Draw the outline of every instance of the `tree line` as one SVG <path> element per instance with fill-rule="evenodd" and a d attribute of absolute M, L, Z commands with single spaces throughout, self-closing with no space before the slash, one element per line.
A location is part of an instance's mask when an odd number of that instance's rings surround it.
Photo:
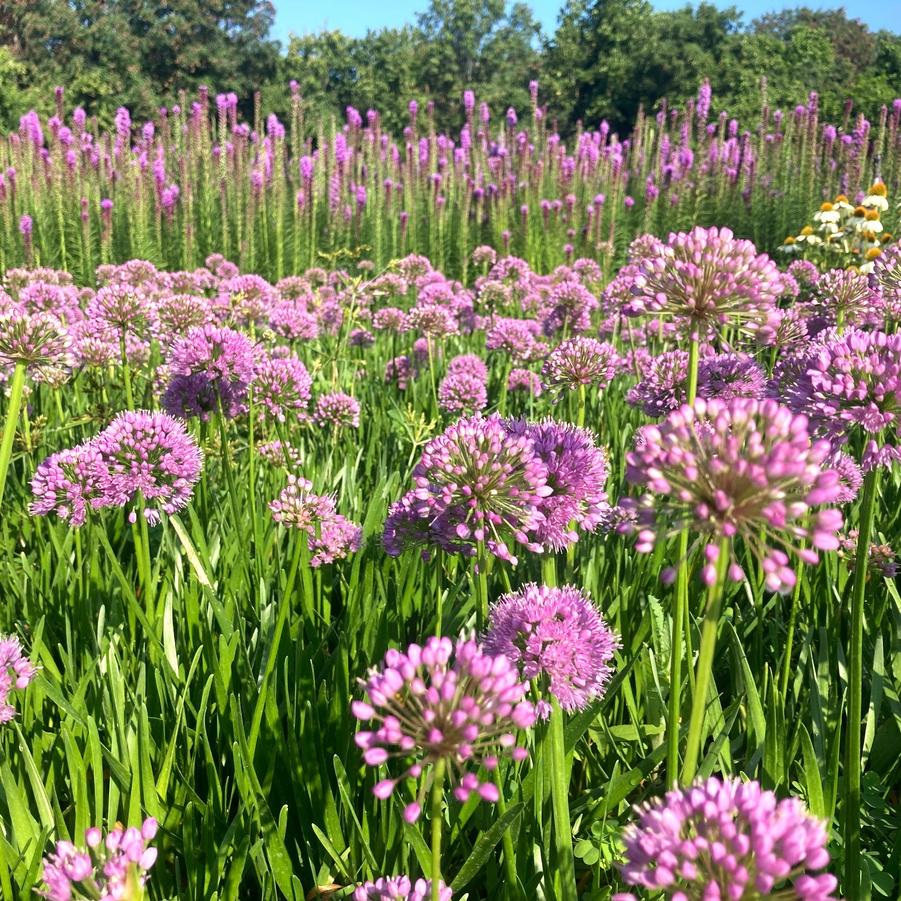
<path fill-rule="evenodd" d="M 11 129 L 27 109 L 53 112 L 55 85 L 65 86 L 67 106 L 79 105 L 108 124 L 119 106 L 127 106 L 136 119 L 153 117 L 161 104 L 172 104 L 181 89 L 193 90 L 205 83 L 214 91 L 235 91 L 249 113 L 257 90 L 267 111 L 288 112 L 290 81 L 297 82 L 308 124 L 344 114 L 346 107 L 378 110 L 386 127 L 396 131 L 409 122 L 408 102 L 432 103 L 438 127 L 455 129 L 464 122 L 463 91 L 470 90 L 499 117 L 511 106 L 523 114 L 530 105 L 529 82 L 540 82 L 540 102 L 563 134 L 606 118 L 614 130 L 628 131 L 638 111 L 658 109 L 663 97 L 676 104 L 695 94 L 702 79 L 710 79 L 717 108 L 740 118 L 754 116 L 762 105 L 762 78 L 770 108 L 789 108 L 816 90 L 823 115 L 840 120 L 847 99 L 870 117 L 901 93 L 901 34 L 873 30 L 839 10 L 788 9 L 746 22 L 737 7 L 721 9 L 705 2 L 673 11 L 655 11 L 649 0 L 565 0 L 552 33 L 544 33 L 527 4 L 505 0 L 432 0 L 409 27 L 372 30 L 358 38 L 333 29 L 291 37 L 286 48 L 270 38 L 275 11 L 272 3 L 249 0 L 31 0 L 27 3 L 0 4 L 0 128 Z"/>

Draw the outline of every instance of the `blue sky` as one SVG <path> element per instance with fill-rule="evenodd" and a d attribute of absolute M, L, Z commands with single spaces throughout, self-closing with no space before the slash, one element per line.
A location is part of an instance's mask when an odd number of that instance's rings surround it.
<path fill-rule="evenodd" d="M 304 0 L 274 0 L 276 11 L 274 36 L 286 45 L 290 33 L 304 34 L 325 29 L 338 29 L 350 35 L 359 36 L 368 30 L 383 27 L 397 27 L 414 21 L 416 13 L 427 7 L 428 0 L 391 0 L 386 4 L 364 0 L 330 0 L 321 6 Z M 887 28 L 901 33 L 901 2 L 894 0 L 805 0 L 732 0 L 714 0 L 720 6 L 735 5 L 743 11 L 747 21 L 767 11 L 795 5 L 806 5 L 816 8 L 835 8 L 844 6 L 849 16 L 861 18 L 873 29 Z M 546 31 L 553 30 L 562 0 L 533 0 L 530 4 Z M 655 6 L 661 9 L 678 8 L 685 5 L 685 0 L 654 0 Z"/>

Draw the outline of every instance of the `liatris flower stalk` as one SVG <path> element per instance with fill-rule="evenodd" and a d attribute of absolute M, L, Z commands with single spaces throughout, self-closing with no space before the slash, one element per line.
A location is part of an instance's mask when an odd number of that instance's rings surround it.
<path fill-rule="evenodd" d="M 805 416 L 796 416 L 774 401 L 699 400 L 672 413 L 660 427 L 648 426 L 641 430 L 635 450 L 627 455 L 627 478 L 650 488 L 654 495 L 646 494 L 639 504 L 644 527 L 639 531 L 638 551 L 649 552 L 653 547 L 658 529 L 664 536 L 686 528 L 703 537 L 706 562 L 701 573 L 709 589 L 684 771 L 686 780 L 694 777 L 725 578 L 739 581 L 745 575 L 735 556 L 735 539 L 739 537 L 760 563 L 769 590 L 791 591 L 796 579 L 786 551 L 794 551 L 804 563 L 817 563 L 816 549 L 835 549 L 843 517 L 836 508 L 813 512 L 812 508 L 834 501 L 840 492 L 838 472 L 821 469 L 832 449 L 827 441 L 811 441 Z M 812 547 L 798 547 L 800 540 L 807 539 Z M 684 557 L 676 565 L 686 566 Z"/>
<path fill-rule="evenodd" d="M 379 766 L 394 757 L 411 762 L 400 777 L 381 779 L 372 790 L 378 798 L 388 798 L 402 778 L 418 779 L 425 774 L 416 800 L 405 807 L 404 817 L 410 823 L 418 819 L 425 793 L 431 789 L 432 873 L 433 900 L 440 884 L 441 824 L 444 779 L 449 776 L 458 800 L 465 803 L 472 795 L 495 804 L 500 796 L 497 784 L 480 780 L 475 771 L 480 765 L 493 773 L 501 752 L 522 760 L 527 752 L 516 744 L 516 731 L 529 728 L 536 720 L 533 705 L 525 699 L 528 689 L 507 657 L 486 655 L 474 640 L 432 637 L 422 646 L 413 643 L 406 651 L 388 650 L 382 670 L 373 669 L 364 682 L 367 700 L 354 702 L 351 711 L 360 721 L 375 721 L 375 731 L 359 731 L 355 737 L 368 765 Z"/>
<path fill-rule="evenodd" d="M 12 691 L 23 691 L 33 679 L 38 670 L 24 654 L 19 638 L 15 636 L 0 636 L 0 724 L 6 723 L 13 719 L 16 712 L 9 700 Z"/>
<path fill-rule="evenodd" d="M 829 873 L 817 873 L 829 865 L 826 825 L 810 815 L 796 798 L 781 800 L 755 782 L 712 778 L 685 788 L 672 790 L 664 798 L 635 809 L 639 820 L 624 831 L 625 857 L 621 869 L 625 882 L 674 899 L 707 899 L 796 898 L 802 901 L 833 901 L 837 880 Z M 613 896 L 618 901 L 636 901 L 630 893 Z"/>
<path fill-rule="evenodd" d="M 149 845 L 156 835 L 158 827 L 155 819 L 147 818 L 140 828 L 117 826 L 104 838 L 99 828 L 93 827 L 85 831 L 86 850 L 79 849 L 69 841 L 58 841 L 54 852 L 44 859 L 43 879 L 45 886 L 39 893 L 50 901 L 72 901 L 76 899 L 102 899 L 106 901 L 141 901 L 145 896 L 144 887 L 157 857 L 157 850 Z"/>

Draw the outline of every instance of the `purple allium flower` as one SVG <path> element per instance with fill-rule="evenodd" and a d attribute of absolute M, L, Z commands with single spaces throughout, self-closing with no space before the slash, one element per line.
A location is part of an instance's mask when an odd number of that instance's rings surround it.
<path fill-rule="evenodd" d="M 21 643 L 18 637 L 0 635 L 0 724 L 9 722 L 14 718 L 16 710 L 9 702 L 9 696 L 12 691 L 23 691 L 36 675 L 37 669 L 23 653 Z"/>
<path fill-rule="evenodd" d="M 511 434 L 497 414 L 486 418 L 475 416 L 459 420 L 425 445 L 422 456 L 413 471 L 415 487 L 413 508 L 419 518 L 428 519 L 432 532 L 441 536 L 445 549 L 475 555 L 479 541 L 484 543 L 491 554 L 515 563 L 506 543 L 511 537 L 533 551 L 541 548 L 527 535 L 543 521 L 538 506 L 553 491 L 547 484 L 547 468 L 538 456 L 529 437 Z"/>
<path fill-rule="evenodd" d="M 91 320 L 105 324 L 118 335 L 124 333 L 135 335 L 143 335 L 156 320 L 155 303 L 145 289 L 124 280 L 114 282 L 100 287 L 87 305 L 87 317 Z"/>
<path fill-rule="evenodd" d="M 839 475 L 839 492 L 835 499 L 835 503 L 851 503 L 856 499 L 863 482 L 863 473 L 859 465 L 848 454 L 836 450 L 824 463 L 825 468 L 834 470 Z"/>
<path fill-rule="evenodd" d="M 372 326 L 375 330 L 381 330 L 399 333 L 406 331 L 408 326 L 406 313 L 401 309 L 394 307 L 384 307 L 373 313 Z"/>
<path fill-rule="evenodd" d="M 159 523 L 162 513 L 171 514 L 185 507 L 192 497 L 194 487 L 200 476 L 202 465 L 201 451 L 182 423 L 166 414 L 143 411 L 127 411 L 120 414 L 91 442 L 99 451 L 108 474 L 106 506 L 122 506 L 140 496 L 145 505 L 144 516 L 150 524 Z M 137 514 L 131 513 L 132 522 Z"/>
<path fill-rule="evenodd" d="M 901 450 L 896 446 L 901 406 L 901 335 L 889 335 L 882 332 L 865 332 L 851 327 L 841 335 L 828 333 L 791 367 L 783 367 L 777 376 L 786 403 L 792 410 L 808 415 L 813 426 L 837 443 L 856 435 L 868 441 L 861 463 L 865 471 L 901 457 Z"/>
<path fill-rule="evenodd" d="M 488 403 L 486 382 L 477 375 L 466 371 L 449 371 L 448 375 L 442 380 L 438 388 L 438 403 L 441 410 L 450 413 L 474 413 L 482 410 Z"/>
<path fill-rule="evenodd" d="M 65 364 L 70 343 L 65 327 L 56 317 L 46 313 L 14 313 L 0 316 L 0 364 L 14 365 L 19 362 L 38 369 Z"/>
<path fill-rule="evenodd" d="M 724 353 L 700 359 L 698 369 L 698 396 L 702 398 L 728 400 L 735 398 L 762 399 L 766 390 L 766 377 L 760 366 L 749 356 L 732 353 Z"/>
<path fill-rule="evenodd" d="M 600 388 L 605 388 L 616 373 L 619 361 L 618 353 L 612 344 L 587 337 L 575 337 L 563 342 L 551 351 L 544 364 L 542 371 L 545 387 L 571 390 L 581 385 L 594 385 Z"/>
<path fill-rule="evenodd" d="M 280 440 L 269 441 L 256 445 L 256 451 L 261 457 L 271 464 L 290 471 L 300 467 L 302 459 L 300 450 L 290 445 L 283 445 Z"/>
<path fill-rule="evenodd" d="M 636 307 L 645 313 L 672 318 L 693 334 L 702 336 L 709 330 L 726 326 L 754 332 L 766 322 L 782 292 L 781 276 L 774 261 L 764 254 L 758 254 L 752 242 L 735 238 L 729 229 L 698 227 L 687 233 L 671 234 L 659 253 L 637 259 L 638 273 L 634 285 Z"/>
<path fill-rule="evenodd" d="M 870 543 L 869 548 L 868 580 L 873 571 L 878 572 L 883 578 L 892 579 L 897 575 L 898 565 L 895 552 L 887 545 Z M 859 530 L 851 530 L 846 537 L 840 538 L 840 552 L 852 572 L 856 567 L 856 560 L 859 537 Z"/>
<path fill-rule="evenodd" d="M 407 323 L 409 328 L 419 332 L 425 336 L 433 338 L 455 334 L 459 331 L 458 322 L 454 311 L 450 308 L 437 303 L 420 302 L 407 313 Z"/>
<path fill-rule="evenodd" d="M 311 395 L 312 378 L 303 363 L 296 356 L 276 357 L 266 355 L 257 363 L 253 384 L 255 401 L 262 403 L 271 415 L 281 422 L 285 422 L 288 414 L 303 415 L 307 408 Z"/>
<path fill-rule="evenodd" d="M 626 883 L 662 893 L 672 899 L 782 897 L 781 887 L 791 885 L 785 895 L 808 901 L 830 901 L 838 881 L 830 874 L 810 875 L 828 866 L 827 832 L 824 824 L 810 815 L 797 798 L 781 800 L 755 782 L 710 778 L 693 786 L 668 792 L 664 798 L 635 809 L 639 820 L 624 830 L 625 861 L 620 867 Z"/>
<path fill-rule="evenodd" d="M 320 396 L 315 404 L 314 422 L 322 428 L 330 427 L 334 429 L 347 428 L 358 428 L 360 424 L 360 414 L 361 408 L 359 402 L 348 394 L 337 392 Z"/>
<path fill-rule="evenodd" d="M 167 294 L 157 300 L 155 306 L 155 332 L 164 344 L 168 345 L 194 327 L 201 327 L 211 323 L 212 311 L 209 302 L 206 298 L 191 294 Z"/>
<path fill-rule="evenodd" d="M 413 883 L 407 875 L 393 877 L 381 877 L 374 882 L 366 882 L 355 889 L 353 896 L 353 901 L 432 901 L 432 881 L 420 878 Z M 451 901 L 453 893 L 451 888 L 442 882 L 439 886 L 439 901 Z"/>
<path fill-rule="evenodd" d="M 777 309 L 769 319 L 766 325 L 759 330 L 756 337 L 761 344 L 779 349 L 789 348 L 793 349 L 805 342 L 808 336 L 808 324 L 803 316 L 800 305 L 786 309 Z"/>
<path fill-rule="evenodd" d="M 405 652 L 393 649 L 386 652 L 383 669 L 372 669 L 364 682 L 366 700 L 352 703 L 352 712 L 359 721 L 375 721 L 375 731 L 359 731 L 354 738 L 369 766 L 380 766 L 393 757 L 411 762 L 400 777 L 383 779 L 372 790 L 378 798 L 388 798 L 401 779 L 418 777 L 439 760 L 446 761 L 455 796 L 463 803 L 473 794 L 494 804 L 500 795 L 495 784 L 480 781 L 474 772 L 482 765 L 491 772 L 497 767 L 499 754 L 508 753 L 515 759 L 524 759 L 527 751 L 516 746 L 515 731 L 532 727 L 536 717 L 533 705 L 527 700 L 528 684 L 521 681 L 515 668 L 505 656 L 490 656 L 473 640 L 430 637 L 423 645 L 411 644 Z M 405 820 L 414 822 L 422 809 L 419 799 L 405 808 Z M 427 789 L 428 777 L 421 786 L 420 800 Z"/>
<path fill-rule="evenodd" d="M 371 332 L 363 328 L 356 328 L 351 331 L 348 341 L 350 346 L 363 347 L 367 347 L 372 346 L 375 342 L 375 337 Z"/>
<path fill-rule="evenodd" d="M 664 416 L 684 403 L 687 395 L 687 385 L 689 354 L 680 350 L 672 350 L 650 358 L 641 364 L 641 379 L 627 392 L 626 402 L 632 406 L 640 408 L 645 415 L 656 418 Z"/>
<path fill-rule="evenodd" d="M 525 436 L 531 443 L 534 451 L 547 469 L 546 483 L 551 492 L 539 499 L 538 510 L 541 518 L 530 533 L 530 537 L 545 550 L 560 550 L 579 540 L 577 527 L 589 532 L 594 532 L 607 514 L 609 504 L 605 490 L 607 475 L 607 456 L 604 450 L 596 446 L 592 435 L 588 430 L 550 420 L 534 423 L 519 420 L 506 423 L 511 434 Z"/>
<path fill-rule="evenodd" d="M 449 360 L 447 366 L 447 373 L 456 375 L 461 373 L 472 376 L 486 383 L 488 379 L 488 369 L 485 363 L 480 357 L 475 354 L 464 354 L 453 357 Z"/>
<path fill-rule="evenodd" d="M 820 277 L 820 272 L 815 264 L 807 260 L 795 260 L 788 267 L 787 273 L 794 278 L 799 285 L 804 288 L 808 288 L 816 285 Z"/>
<path fill-rule="evenodd" d="M 398 389 L 402 391 L 406 390 L 410 382 L 416 375 L 415 368 L 409 356 L 403 355 L 394 358 L 388 361 L 385 366 L 384 379 L 387 382 L 396 382 Z"/>
<path fill-rule="evenodd" d="M 851 270 L 832 269 L 823 273 L 813 288 L 810 308 L 813 315 L 822 318 L 827 325 L 882 326 L 885 318 L 885 309 L 883 299 L 877 287 L 872 286 L 867 276 Z"/>
<path fill-rule="evenodd" d="M 795 552 L 804 563 L 816 563 L 817 550 L 835 550 L 843 516 L 834 507 L 811 513 L 809 526 L 803 524 L 812 508 L 835 501 L 840 492 L 838 472 L 822 468 L 832 449 L 828 441 L 811 441 L 805 416 L 797 416 L 774 401 L 698 399 L 693 406 L 686 405 L 670 414 L 660 426 L 645 426 L 639 433 L 635 449 L 627 455 L 627 479 L 654 492 L 641 498 L 637 551 L 651 552 L 657 527 L 666 536 L 688 527 L 703 537 L 707 562 L 701 573 L 706 584 L 713 583 L 720 540 L 727 539 L 730 544 L 730 578 L 737 582 L 745 574 L 735 558 L 734 539 L 740 536 L 746 546 L 761 562 L 768 590 L 789 592 L 796 581 L 786 550 Z M 812 547 L 798 548 L 799 539 L 808 539 Z"/>
<path fill-rule="evenodd" d="M 518 368 L 512 368 L 509 373 L 507 383 L 508 391 L 513 392 L 521 390 L 526 391 L 534 397 L 539 397 L 542 393 L 542 389 L 541 380 L 538 374 L 529 370 Z"/>
<path fill-rule="evenodd" d="M 548 336 L 564 330 L 570 333 L 587 332 L 591 326 L 591 314 L 598 306 L 598 300 L 580 281 L 570 277 L 553 286 L 549 293 L 541 320 L 543 333 Z"/>
<path fill-rule="evenodd" d="M 81 850 L 68 841 L 59 841 L 53 853 L 44 858 L 43 879 L 46 887 L 38 893 L 51 901 L 71 901 L 72 897 L 101 898 L 105 901 L 132 898 L 135 890 L 139 892 L 149 879 L 148 872 L 156 862 L 157 850 L 149 845 L 157 833 L 158 826 L 155 818 L 147 818 L 139 829 L 135 827 L 125 828 L 118 824 L 104 839 L 99 828 L 93 827 L 85 831 L 86 850 Z"/>
<path fill-rule="evenodd" d="M 248 386 L 254 375 L 254 349 L 248 337 L 237 331 L 208 324 L 193 328 L 172 346 L 169 357 L 169 368 L 173 377 L 184 376 L 194 376 L 203 377 L 221 405 L 224 414 L 231 417 L 238 415 L 243 410 Z M 198 378 L 194 383 L 199 390 L 200 382 Z"/>
<path fill-rule="evenodd" d="M 471 258 L 474 265 L 479 266 L 494 266 L 497 261 L 497 254 L 493 247 L 486 245 L 480 245 L 473 250 Z"/>
<path fill-rule="evenodd" d="M 484 650 L 491 655 L 503 654 L 518 667 L 522 678 L 530 681 L 542 676 L 546 678 L 548 689 L 564 709 L 571 712 L 582 709 L 603 695 L 612 672 L 611 661 L 619 642 L 596 609 L 587 593 L 570 585 L 558 588 L 528 584 L 516 592 L 502 596 L 490 610 L 488 631 L 484 639 Z"/>
<path fill-rule="evenodd" d="M 494 319 L 486 335 L 486 349 L 491 350 L 499 350 L 507 352 L 516 359 L 524 362 L 536 359 L 543 355 L 546 350 L 546 346 L 537 340 L 537 335 L 540 331 L 540 326 L 533 320 L 529 320 L 499 317 Z"/>
<path fill-rule="evenodd" d="M 52 512 L 75 527 L 83 525 L 89 510 L 107 507 L 110 490 L 108 470 L 98 447 L 93 441 L 52 455 L 39 465 L 31 482 L 31 489 L 34 498 L 29 508 L 32 515 L 47 515 Z"/>
<path fill-rule="evenodd" d="M 362 539 L 362 528 L 337 513 L 334 499 L 312 493 L 312 483 L 305 479 L 289 474 L 288 484 L 270 505 L 274 520 L 287 527 L 299 529 L 307 535 L 308 546 L 311 553 L 310 565 L 316 567 L 344 558 L 351 552 L 359 551 Z"/>

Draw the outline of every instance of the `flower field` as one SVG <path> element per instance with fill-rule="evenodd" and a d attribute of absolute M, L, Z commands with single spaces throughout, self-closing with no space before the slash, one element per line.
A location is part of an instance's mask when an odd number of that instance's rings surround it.
<path fill-rule="evenodd" d="M 901 175 L 901 100 L 877 121 L 819 122 L 816 96 L 787 113 L 765 109 L 749 128 L 712 113 L 708 89 L 685 107 L 640 120 L 628 139 L 601 127 L 561 139 L 534 86 L 526 122 L 511 110 L 498 121 L 467 92 L 463 132 L 444 136 L 414 103 L 403 136 L 383 133 L 376 111 L 312 130 L 295 103 L 292 121 L 239 122 L 235 97 L 202 93 L 142 124 L 120 110 L 109 133 L 63 104 L 48 122 L 30 114 L 0 146 L 0 424 L 0 898 L 101 899 L 630 899 L 897 898 L 901 889 L 901 598 L 896 587 L 901 396 L 901 246 L 895 243 Z"/>

